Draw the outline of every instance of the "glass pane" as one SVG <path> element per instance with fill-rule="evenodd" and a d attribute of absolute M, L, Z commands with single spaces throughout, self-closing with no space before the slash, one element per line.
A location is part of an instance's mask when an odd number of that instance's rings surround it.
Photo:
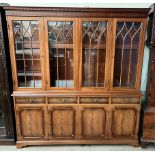
<path fill-rule="evenodd" d="M 114 72 L 114 81 L 113 86 L 116 87 L 129 87 L 134 88 L 135 86 L 136 78 L 137 66 L 138 56 L 139 44 L 140 36 L 140 32 L 142 25 L 140 22 L 118 22 L 117 25 L 116 38 L 115 53 Z"/>
<path fill-rule="evenodd" d="M 99 22 L 83 22 L 83 37 L 82 46 L 83 44 L 82 53 L 82 86 L 87 87 L 105 87 L 105 67 L 106 49 L 106 45 L 107 27 L 107 22 L 103 22 L 97 21 Z"/>
<path fill-rule="evenodd" d="M 52 21 L 54 22 L 48 22 L 48 29 L 49 45 L 50 73 L 50 86 L 53 87 L 63 87 L 67 88 L 72 87 L 74 86 L 73 75 L 73 32 L 73 22 L 58 22 Z"/>
<path fill-rule="evenodd" d="M 39 35 L 39 28 L 38 21 L 23 21 L 19 20 L 17 21 L 13 21 L 14 35 L 15 45 L 16 59 L 17 67 L 18 83 L 18 87 L 40 88 L 42 87 L 41 73 L 40 54 Z"/>

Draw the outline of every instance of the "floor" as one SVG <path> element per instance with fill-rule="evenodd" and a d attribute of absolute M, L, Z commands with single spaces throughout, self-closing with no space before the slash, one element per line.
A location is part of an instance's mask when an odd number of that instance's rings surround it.
<path fill-rule="evenodd" d="M 155 144 L 149 144 L 146 148 L 136 147 L 134 147 L 126 145 L 69 145 L 71 146 L 66 145 L 60 146 L 61 145 L 57 146 L 28 146 L 21 149 L 16 149 L 16 147 L 14 146 L 0 146 L 0 151 L 155 151 Z"/>

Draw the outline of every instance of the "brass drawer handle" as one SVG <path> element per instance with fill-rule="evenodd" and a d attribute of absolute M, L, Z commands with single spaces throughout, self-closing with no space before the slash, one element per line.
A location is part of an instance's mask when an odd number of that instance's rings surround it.
<path fill-rule="evenodd" d="M 128 101 L 128 99 L 127 98 L 123 98 L 124 103 L 127 103 Z"/>
<path fill-rule="evenodd" d="M 61 101 L 62 103 L 66 102 L 66 99 L 62 98 Z"/>
<path fill-rule="evenodd" d="M 130 98 L 123 98 L 124 102 L 126 103 L 130 102 L 128 103 L 132 102 L 132 99 Z"/>
<path fill-rule="evenodd" d="M 29 101 L 31 104 L 33 101 L 33 99 L 30 98 Z"/>
<path fill-rule="evenodd" d="M 127 101 L 126 98 L 123 98 L 124 103 L 128 102 Z"/>
<path fill-rule="evenodd" d="M 97 97 L 96 99 L 95 97 L 94 102 L 98 102 L 99 101 Z"/>

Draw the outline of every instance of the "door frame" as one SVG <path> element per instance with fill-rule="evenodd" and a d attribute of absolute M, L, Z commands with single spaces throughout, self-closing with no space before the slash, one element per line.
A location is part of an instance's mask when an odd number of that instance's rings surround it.
<path fill-rule="evenodd" d="M 109 80 L 110 76 L 109 69 L 110 71 L 109 65 L 110 67 L 110 60 L 109 62 L 110 56 L 110 47 L 111 41 L 110 43 L 111 37 L 112 27 L 113 23 L 113 19 L 111 18 L 80 18 L 79 20 L 78 29 L 79 31 L 78 32 L 79 36 L 78 45 L 80 53 L 79 57 L 80 57 L 79 74 L 79 90 L 85 92 L 89 92 L 93 91 L 98 92 L 107 92 L 109 89 Z M 84 22 L 85 21 L 93 21 L 91 22 L 100 21 L 106 22 L 108 23 L 107 27 L 107 31 L 106 46 L 106 50 L 105 67 L 105 79 L 104 77 L 105 83 L 105 87 L 83 87 L 82 84 L 82 22 Z"/>
<path fill-rule="evenodd" d="M 27 90 L 25 91 L 32 90 L 43 90 L 45 89 L 45 85 L 44 68 L 44 53 L 43 51 L 44 47 L 43 38 L 41 37 L 43 33 L 43 21 L 41 17 L 19 17 L 7 16 L 8 30 L 9 40 L 10 52 L 11 62 L 12 72 L 13 84 L 14 90 L 21 91 Z M 30 88 L 22 87 L 18 87 L 17 66 L 15 52 L 16 54 L 15 48 L 14 41 L 15 43 L 14 39 L 13 22 L 14 20 L 31 21 L 38 21 L 39 33 L 40 52 L 40 57 L 41 73 L 42 87 L 40 88 Z"/>
<path fill-rule="evenodd" d="M 142 65 L 143 59 L 144 47 L 145 35 L 147 20 L 146 18 L 114 18 L 114 21 L 112 31 L 112 38 L 111 54 L 110 63 L 111 61 L 110 83 L 110 91 L 115 91 L 120 92 L 118 91 L 135 92 L 139 92 L 140 88 L 141 79 Z M 125 87 L 113 87 L 114 68 L 115 54 L 115 46 L 116 30 L 116 26 L 117 22 L 134 22 L 132 21 L 137 22 L 141 22 L 142 24 L 142 26 L 140 32 L 140 36 L 138 52 L 137 69 L 136 79 L 135 84 L 135 88 Z"/>
<path fill-rule="evenodd" d="M 77 28 L 78 22 L 77 18 L 69 18 L 53 17 L 45 17 L 43 18 L 44 22 L 44 40 L 46 55 L 45 54 L 46 59 L 45 64 L 46 68 L 45 72 L 46 78 L 46 88 L 47 90 L 51 90 L 70 91 L 77 90 L 78 82 L 78 68 L 77 70 L 78 64 L 78 58 L 77 60 L 78 56 L 78 52 L 77 47 L 78 49 L 77 42 Z M 49 49 L 48 32 L 48 22 L 50 21 L 72 21 L 73 23 L 73 63 L 74 61 L 73 74 L 74 86 L 72 88 L 56 87 L 51 87 L 50 84 L 50 70 L 49 53 Z"/>

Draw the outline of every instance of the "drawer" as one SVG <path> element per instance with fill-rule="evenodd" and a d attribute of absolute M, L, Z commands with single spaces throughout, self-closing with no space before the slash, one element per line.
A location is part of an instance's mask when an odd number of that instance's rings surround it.
<path fill-rule="evenodd" d="M 30 103 L 45 103 L 45 98 L 36 97 L 26 98 L 21 97 L 19 98 L 15 98 L 15 102 L 18 104 L 19 103 L 20 104 L 25 103 L 29 104 Z"/>
<path fill-rule="evenodd" d="M 111 103 L 116 104 L 120 104 L 118 103 L 122 104 L 121 103 L 136 104 L 140 104 L 140 98 L 126 97 L 117 98 L 119 97 L 114 97 L 112 98 L 111 99 Z"/>
<path fill-rule="evenodd" d="M 87 104 L 92 103 L 97 103 L 95 104 L 103 103 L 108 104 L 109 102 L 109 98 L 107 97 L 80 97 L 80 103 L 89 103 Z"/>
<path fill-rule="evenodd" d="M 48 103 L 60 103 L 58 104 L 65 103 L 77 103 L 77 98 L 75 97 L 51 97 L 49 98 L 48 99 Z"/>

